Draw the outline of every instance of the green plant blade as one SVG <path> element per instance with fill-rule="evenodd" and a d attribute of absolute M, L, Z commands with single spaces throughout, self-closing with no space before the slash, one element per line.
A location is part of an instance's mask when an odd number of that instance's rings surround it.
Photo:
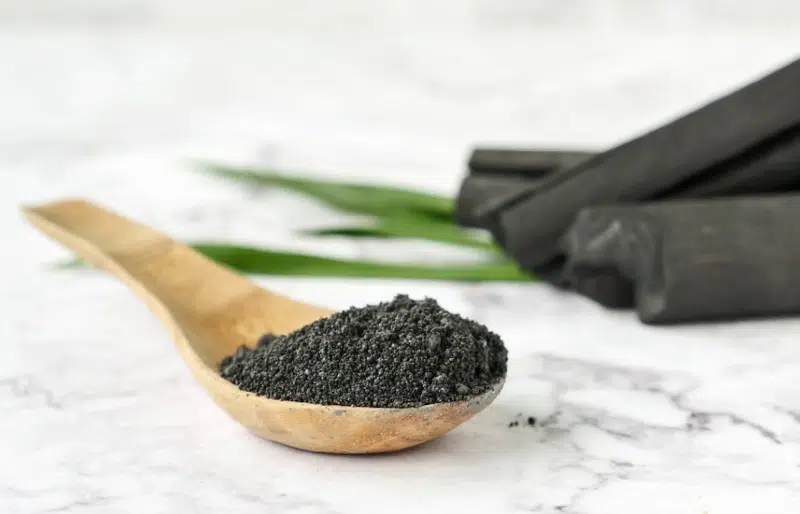
<path fill-rule="evenodd" d="M 243 273 L 278 276 L 347 277 L 479 282 L 488 281 L 532 281 L 532 277 L 510 262 L 494 262 L 471 265 L 424 266 L 405 264 L 389 264 L 367 261 L 346 260 L 293 253 L 267 250 L 242 246 L 218 244 L 195 244 L 194 248 L 215 261 Z M 83 266 L 80 261 L 72 261 L 65 263 L 59 263 L 58 268 L 71 268 Z"/>
<path fill-rule="evenodd" d="M 214 260 L 230 266 L 240 271 L 259 274 L 354 277 L 421 279 L 472 281 L 503 280 L 530 280 L 530 278 L 511 263 L 492 263 L 462 266 L 426 266 L 403 264 L 390 264 L 366 261 L 344 260 L 285 252 L 271 251 L 247 247 L 220 245 L 197 245 L 197 249 Z"/>
<path fill-rule="evenodd" d="M 365 226 L 348 226 L 344 227 L 312 229 L 303 231 L 304 234 L 322 237 L 334 236 L 360 238 L 394 238 L 417 239 L 449 244 L 477 249 L 494 253 L 499 253 L 498 247 L 491 242 L 481 240 L 475 237 L 468 232 L 450 224 L 427 221 L 420 222 L 412 219 L 405 219 L 387 220 L 383 219 L 374 224 Z"/>
<path fill-rule="evenodd" d="M 274 172 L 206 164 L 202 169 L 217 176 L 255 184 L 285 188 L 308 195 L 338 209 L 353 213 L 376 216 L 377 220 L 372 226 L 315 229 L 304 231 L 305 234 L 324 237 L 330 236 L 421 239 L 499 253 L 495 244 L 475 238 L 470 232 L 455 225 L 452 220 L 453 212 L 453 201 L 448 198 L 396 188 L 338 182 L 301 179 Z"/>
<path fill-rule="evenodd" d="M 451 223 L 453 219 L 454 202 L 451 198 L 394 187 L 358 184 L 319 179 L 299 178 L 272 171 L 212 164 L 200 164 L 199 169 L 213 175 L 241 182 L 264 186 L 280 187 L 310 196 L 336 209 L 351 213 L 387 217 L 412 214 L 421 218 Z"/>
<path fill-rule="evenodd" d="M 364 238 L 375 238 L 384 239 L 394 237 L 391 233 L 378 227 L 340 227 L 338 228 L 326 228 L 305 230 L 300 233 L 307 235 L 325 237 L 341 237 Z"/>

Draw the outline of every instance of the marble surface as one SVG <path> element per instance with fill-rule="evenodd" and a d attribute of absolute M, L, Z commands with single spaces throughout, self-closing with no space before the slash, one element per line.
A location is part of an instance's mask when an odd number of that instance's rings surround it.
<path fill-rule="evenodd" d="M 254 438 L 220 412 L 192 380 L 162 327 L 134 297 L 111 278 L 92 272 L 54 272 L 46 266 L 68 254 L 22 223 L 16 207 L 68 195 L 89 196 L 184 239 L 219 239 L 341 256 L 393 260 L 471 260 L 473 254 L 421 243 L 320 242 L 294 235 L 297 229 L 347 221 L 306 199 L 276 191 L 256 192 L 196 175 L 186 164 L 193 158 L 253 162 L 316 174 L 412 186 L 451 195 L 456 190 L 468 150 L 476 142 L 602 148 L 639 133 L 797 56 L 800 45 L 800 4 L 791 0 L 642 3 L 636 0 L 558 2 L 510 0 L 371 2 L 354 0 L 283 2 L 272 1 L 0 0 L 0 229 L 4 239 L 0 284 L 0 513 L 337 513 L 410 512 L 616 514 L 796 512 L 800 507 L 800 321 L 793 319 L 662 328 L 644 327 L 630 314 L 608 312 L 587 301 L 534 284 L 475 284 L 261 277 L 258 281 L 279 291 L 334 308 L 387 299 L 397 292 L 436 297 L 445 307 L 483 321 L 505 338 L 510 352 L 509 380 L 493 406 L 444 438 L 414 450 L 384 457 L 334 457 L 296 451 Z"/>

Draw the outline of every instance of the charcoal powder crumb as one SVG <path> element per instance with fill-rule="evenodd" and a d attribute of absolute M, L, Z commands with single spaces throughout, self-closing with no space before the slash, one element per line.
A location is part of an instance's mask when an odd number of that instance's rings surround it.
<path fill-rule="evenodd" d="M 220 375 L 243 390 L 274 399 L 329 405 L 394 408 L 416 407 L 421 405 L 463 400 L 484 393 L 505 376 L 507 368 L 507 351 L 500 337 L 478 323 L 445 310 L 433 299 L 414 300 L 406 295 L 398 295 L 391 301 L 344 310 L 310 324 L 284 336 L 264 335 L 254 350 L 243 346 L 220 362 Z"/>
<path fill-rule="evenodd" d="M 515 427 L 519 425 L 520 424 L 516 421 L 513 421 L 509 423 L 509 427 Z"/>
<path fill-rule="evenodd" d="M 258 341 L 257 345 L 260 347 L 267 346 L 272 343 L 276 338 L 277 340 L 277 336 L 273 334 L 264 334 Z"/>
<path fill-rule="evenodd" d="M 534 426 L 536 423 L 536 418 L 532 416 L 530 416 L 527 418 L 527 422 L 529 426 Z"/>

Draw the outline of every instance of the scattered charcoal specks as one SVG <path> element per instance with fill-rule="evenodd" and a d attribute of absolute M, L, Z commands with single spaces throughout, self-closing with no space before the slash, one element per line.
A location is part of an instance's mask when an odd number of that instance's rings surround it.
<path fill-rule="evenodd" d="M 523 418 L 522 413 L 518 413 L 515 418 L 515 420 L 511 421 L 508 426 L 510 428 L 516 427 L 520 425 L 521 421 L 518 421 Z M 526 420 L 528 426 L 533 427 L 537 424 L 537 419 L 533 416 L 528 416 Z"/>
<path fill-rule="evenodd" d="M 398 295 L 391 301 L 342 311 L 308 325 L 286 336 L 264 335 L 255 349 L 243 347 L 221 361 L 220 370 L 222 376 L 243 390 L 276 399 L 329 405 L 398 408 L 462 400 L 485 392 L 506 374 L 507 352 L 501 339 L 481 324 L 446 311 L 434 299 L 414 300 L 405 295 Z"/>

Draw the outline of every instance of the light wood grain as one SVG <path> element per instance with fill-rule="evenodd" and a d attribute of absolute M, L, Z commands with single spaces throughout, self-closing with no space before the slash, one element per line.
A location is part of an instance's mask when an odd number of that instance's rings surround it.
<path fill-rule="evenodd" d="M 237 421 L 261 437 L 296 448 L 326 453 L 373 453 L 393 451 L 415 446 L 443 435 L 487 406 L 501 392 L 502 381 L 487 393 L 467 401 L 424 406 L 419 408 L 389 409 L 330 406 L 273 400 L 242 391 L 219 375 L 217 371 L 219 362 L 241 345 L 254 346 L 260 336 L 266 332 L 285 334 L 333 312 L 270 292 L 165 235 L 84 200 L 70 199 L 22 209 L 29 222 L 47 235 L 69 248 L 88 263 L 112 273 L 142 299 L 171 332 L 178 351 L 195 377 L 217 404 Z"/>

